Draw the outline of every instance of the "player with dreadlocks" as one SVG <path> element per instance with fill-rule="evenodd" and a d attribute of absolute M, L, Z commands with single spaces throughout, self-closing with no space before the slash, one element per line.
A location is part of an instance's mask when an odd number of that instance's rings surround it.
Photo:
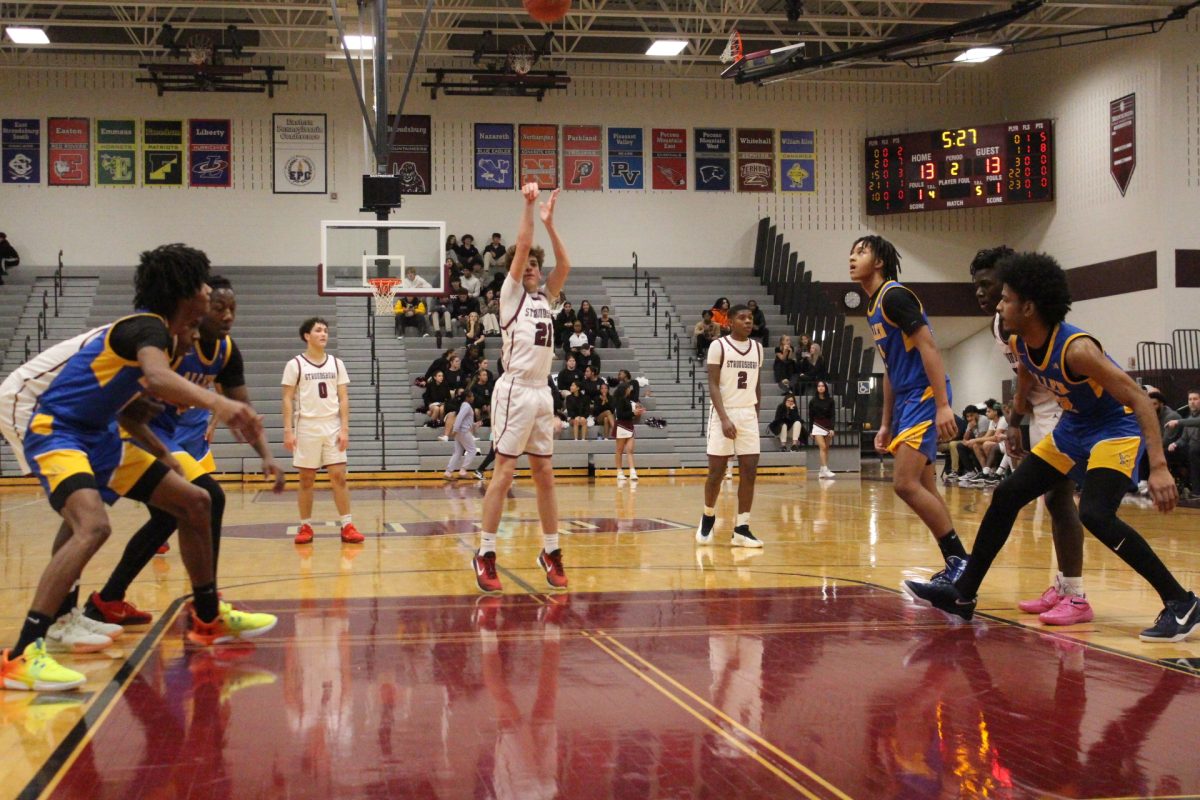
<path fill-rule="evenodd" d="M 955 578 L 963 569 L 966 550 L 956 533 L 948 509 L 936 487 L 935 465 L 938 440 L 951 440 L 957 432 L 950 383 L 923 307 L 913 292 L 898 281 L 901 259 L 894 246 L 884 238 L 872 234 L 855 240 L 849 258 L 851 279 L 859 283 L 870 299 L 866 310 L 872 334 L 885 365 L 882 420 L 874 442 L 877 452 L 894 454 L 894 492 L 918 515 L 937 540 L 945 565 L 945 574 Z"/>

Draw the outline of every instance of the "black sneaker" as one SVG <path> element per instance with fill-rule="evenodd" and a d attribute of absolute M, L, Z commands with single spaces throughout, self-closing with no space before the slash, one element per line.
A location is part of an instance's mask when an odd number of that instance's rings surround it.
<path fill-rule="evenodd" d="M 976 599 L 965 599 L 953 583 L 947 581 L 925 582 L 907 580 L 902 583 L 902 590 L 914 600 L 931 606 L 947 614 L 955 616 L 967 621 L 972 619 L 976 604 Z"/>
<path fill-rule="evenodd" d="M 931 583 L 940 582 L 945 582 L 954 583 L 963 574 L 968 562 L 967 558 L 955 556 L 948 556 L 945 561 L 944 568 L 932 576 L 930 580 Z"/>
<path fill-rule="evenodd" d="M 755 537 L 750 530 L 748 525 L 744 525 L 735 527 L 731 541 L 731 546 L 737 547 L 756 548 L 763 548 L 763 543 Z"/>
<path fill-rule="evenodd" d="M 715 515 L 702 515 L 702 519 L 696 531 L 695 538 L 697 544 L 702 545 L 707 545 L 712 543 L 713 536 L 712 532 L 716 519 Z"/>
<path fill-rule="evenodd" d="M 1195 594 L 1190 591 L 1186 599 L 1168 602 L 1157 618 L 1154 626 L 1142 631 L 1139 637 L 1143 642 L 1175 642 L 1184 641 L 1195 629 L 1200 620 L 1200 608 Z"/>

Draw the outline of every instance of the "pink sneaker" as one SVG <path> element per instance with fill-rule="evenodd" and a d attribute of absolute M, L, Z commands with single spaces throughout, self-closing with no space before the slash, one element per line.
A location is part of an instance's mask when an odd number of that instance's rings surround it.
<path fill-rule="evenodd" d="M 1018 603 L 1019 610 L 1025 613 L 1036 614 L 1041 614 L 1049 611 L 1055 608 L 1066 595 L 1061 595 L 1057 590 L 1056 586 L 1052 585 L 1036 600 L 1025 600 Z"/>
<path fill-rule="evenodd" d="M 1046 625 L 1070 625 L 1092 621 L 1094 617 L 1094 612 L 1085 597 L 1064 595 L 1056 606 L 1052 609 L 1039 614 L 1039 620 Z"/>

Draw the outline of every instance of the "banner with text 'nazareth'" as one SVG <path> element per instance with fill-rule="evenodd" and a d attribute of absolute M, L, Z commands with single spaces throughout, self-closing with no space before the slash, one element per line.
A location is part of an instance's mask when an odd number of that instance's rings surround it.
<path fill-rule="evenodd" d="M 514 157 L 515 142 L 514 125 L 510 123 L 474 123 L 474 185 L 476 189 L 514 189 Z"/>
<path fill-rule="evenodd" d="M 603 153 L 602 132 L 601 126 L 581 125 L 565 125 L 563 129 L 563 164 L 564 188 L 570 190 L 586 190 L 597 191 L 603 189 L 602 157 Z"/>
<path fill-rule="evenodd" d="M 16 119 L 4 118 L 0 123 L 0 170 L 2 183 L 10 184 L 39 185 L 41 180 L 40 166 L 41 138 L 41 126 L 40 119 Z"/>
<path fill-rule="evenodd" d="M 88 118 L 64 118 L 52 117 L 47 120 L 48 138 L 49 186 L 90 186 L 90 126 Z"/>
<path fill-rule="evenodd" d="M 273 192 L 277 194 L 323 194 L 327 192 L 327 116 L 323 113 L 274 113 L 273 117 Z"/>
<path fill-rule="evenodd" d="M 551 190 L 559 187 L 558 164 L 558 125 L 522 124 L 519 128 L 520 180 L 521 184 L 536 182 L 541 190 Z"/>
<path fill-rule="evenodd" d="M 154 186 L 178 187 L 183 185 L 184 143 L 183 120 L 143 120 L 142 150 L 143 154 L 143 186 Z"/>
<path fill-rule="evenodd" d="M 96 119 L 95 124 L 96 179 L 97 186 L 135 186 L 137 182 L 137 122 L 132 119 Z"/>
<path fill-rule="evenodd" d="M 204 187 L 227 188 L 232 185 L 232 166 L 231 121 L 227 119 L 190 119 L 189 124 L 189 182 L 192 187 Z"/>

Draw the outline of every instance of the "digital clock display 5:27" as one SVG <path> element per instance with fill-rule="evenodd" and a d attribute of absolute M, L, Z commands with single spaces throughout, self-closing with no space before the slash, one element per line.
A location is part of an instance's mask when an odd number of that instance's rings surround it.
<path fill-rule="evenodd" d="M 1050 201 L 1054 199 L 1054 132 L 1051 120 L 1028 121 L 868 137 L 865 146 L 867 213 L 873 215 Z"/>

